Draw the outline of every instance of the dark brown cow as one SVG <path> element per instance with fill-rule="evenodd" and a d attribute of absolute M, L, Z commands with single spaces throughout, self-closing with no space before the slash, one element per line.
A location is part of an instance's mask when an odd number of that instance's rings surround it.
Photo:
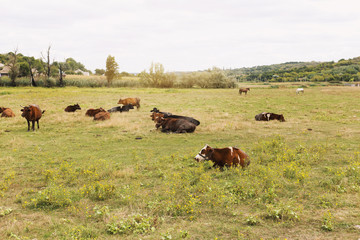
<path fill-rule="evenodd" d="M 1 118 L 2 117 L 15 117 L 15 115 L 11 109 L 10 108 L 0 107 Z"/>
<path fill-rule="evenodd" d="M 158 129 L 161 125 L 162 128 L 161 131 L 164 132 L 185 133 L 191 133 L 195 131 L 196 127 L 196 125 L 184 119 L 170 118 L 166 118 L 158 117 L 156 120 L 157 124 L 154 126 Z"/>
<path fill-rule="evenodd" d="M 159 117 L 167 118 L 171 118 L 184 119 L 196 125 L 196 126 L 200 125 L 200 122 L 197 120 L 191 117 L 184 116 L 178 115 L 173 115 L 172 113 L 166 112 L 162 112 L 158 110 L 160 109 L 154 108 L 149 112 L 153 112 L 152 113 L 150 116 L 155 123 L 157 121 L 155 120 Z"/>
<path fill-rule="evenodd" d="M 97 113 L 102 112 L 107 112 L 102 108 L 94 109 L 90 108 L 92 109 L 88 109 L 85 114 L 87 116 L 94 117 Z"/>
<path fill-rule="evenodd" d="M 258 121 L 262 121 L 279 120 L 281 122 L 285 122 L 285 119 L 283 115 L 282 114 L 278 114 L 266 112 L 262 112 L 264 113 L 261 113 L 255 116 L 255 120 Z"/>
<path fill-rule="evenodd" d="M 122 99 L 120 98 L 118 102 L 118 104 L 129 105 L 127 104 L 132 104 L 132 105 L 137 107 L 137 109 L 140 108 L 140 99 L 138 98 L 128 98 Z"/>
<path fill-rule="evenodd" d="M 250 91 L 250 88 L 240 88 L 239 91 L 240 96 L 244 91 L 245 95 L 247 95 L 247 92 Z"/>
<path fill-rule="evenodd" d="M 45 111 L 46 110 L 42 111 L 41 110 L 38 105 L 32 104 L 31 105 L 23 107 L 23 109 L 21 109 L 22 113 L 22 117 L 26 118 L 28 125 L 28 132 L 30 129 L 30 120 L 32 123 L 32 129 L 34 132 L 35 128 L 35 121 L 37 122 L 38 130 L 39 128 L 39 120 L 42 116 L 42 115 Z"/>
<path fill-rule="evenodd" d="M 222 168 L 222 167 L 227 166 L 227 167 L 236 166 L 240 165 L 243 168 L 249 165 L 250 164 L 250 160 L 248 155 L 243 151 L 238 148 L 234 147 L 220 148 L 213 148 L 206 144 L 204 148 L 195 156 L 195 161 L 200 162 L 206 160 L 210 160 L 214 163 L 213 167 L 217 167 L 218 166 Z"/>
<path fill-rule="evenodd" d="M 73 104 L 75 105 L 70 105 L 66 107 L 64 111 L 67 112 L 75 112 L 77 110 L 81 110 L 81 106 L 80 108 L 79 104 Z"/>
<path fill-rule="evenodd" d="M 110 119 L 110 113 L 108 112 L 101 112 L 97 113 L 94 117 L 94 120 L 99 121 L 103 121 L 109 119 Z"/>

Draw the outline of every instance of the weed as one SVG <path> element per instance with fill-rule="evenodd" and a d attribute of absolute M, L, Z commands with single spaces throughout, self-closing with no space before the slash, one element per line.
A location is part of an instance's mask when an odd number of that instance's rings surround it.
<path fill-rule="evenodd" d="M 248 216 L 245 221 L 247 225 L 253 226 L 259 224 L 260 222 L 260 221 L 257 216 Z"/>
<path fill-rule="evenodd" d="M 108 233 L 113 235 L 120 234 L 129 234 L 133 233 L 138 234 L 142 234 L 146 233 L 150 231 L 155 231 L 155 229 L 158 223 L 157 218 L 153 218 L 145 215 L 138 214 L 129 217 L 126 219 L 122 221 L 118 222 L 109 223 L 106 230 Z"/>
<path fill-rule="evenodd" d="M 321 229 L 325 230 L 326 231 L 333 231 L 333 217 L 330 211 L 328 210 L 323 216 L 323 223 L 321 227 Z"/>
<path fill-rule="evenodd" d="M 0 207 L 0 217 L 2 217 L 10 214 L 13 210 L 10 208 L 8 208 Z"/>

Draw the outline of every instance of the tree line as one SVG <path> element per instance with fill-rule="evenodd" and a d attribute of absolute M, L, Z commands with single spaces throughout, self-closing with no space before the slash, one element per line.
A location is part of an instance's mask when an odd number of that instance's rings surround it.
<path fill-rule="evenodd" d="M 360 81 L 360 57 L 356 57 L 348 60 L 342 59 L 336 62 L 290 62 L 282 64 L 277 64 L 265 66 L 258 66 L 250 68 L 243 68 L 228 70 L 226 71 L 227 75 L 235 78 L 239 81 L 273 82 L 289 82 L 300 81 L 323 82 L 347 82 Z"/>

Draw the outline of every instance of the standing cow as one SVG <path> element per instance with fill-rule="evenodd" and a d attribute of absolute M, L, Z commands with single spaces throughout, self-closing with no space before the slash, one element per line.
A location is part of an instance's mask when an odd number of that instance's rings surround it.
<path fill-rule="evenodd" d="M 22 115 L 21 116 L 25 118 L 27 120 L 28 126 L 28 131 L 30 131 L 30 120 L 32 123 L 32 129 L 34 132 L 35 128 L 35 121 L 37 122 L 38 130 L 39 128 L 39 120 L 42 116 L 42 115 L 45 111 L 46 110 L 42 111 L 41 110 L 38 105 L 32 104 L 31 105 L 23 107 L 23 109 L 21 109 L 22 113 Z"/>
<path fill-rule="evenodd" d="M 140 108 L 140 99 L 138 98 L 126 98 L 124 99 L 120 98 L 118 102 L 118 104 L 129 105 L 127 104 L 132 104 L 132 105 L 137 107 L 137 109 Z"/>

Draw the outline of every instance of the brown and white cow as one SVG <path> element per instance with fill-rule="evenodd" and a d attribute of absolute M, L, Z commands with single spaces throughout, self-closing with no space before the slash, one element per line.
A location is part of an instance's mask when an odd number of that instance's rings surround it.
<path fill-rule="evenodd" d="M 94 120 L 99 121 L 103 121 L 109 119 L 110 119 L 110 113 L 108 112 L 101 112 L 97 113 L 94 117 Z"/>
<path fill-rule="evenodd" d="M 102 108 L 101 107 L 96 109 L 91 108 L 86 111 L 85 115 L 90 117 L 94 117 L 97 113 L 102 112 L 107 112 Z"/>
<path fill-rule="evenodd" d="M 283 115 L 282 114 L 278 114 L 266 112 L 262 112 L 262 113 L 256 115 L 255 118 L 256 121 L 262 121 L 279 120 L 281 122 L 285 122 L 285 119 Z"/>
<path fill-rule="evenodd" d="M 32 129 L 34 132 L 35 128 L 35 121 L 37 122 L 38 130 L 39 128 L 39 120 L 42 116 L 42 115 L 45 111 L 46 110 L 42 111 L 41 110 L 38 105 L 32 104 L 31 105 L 23 107 L 23 109 L 21 109 L 22 113 L 22 115 L 21 116 L 25 118 L 27 120 L 28 126 L 28 132 L 30 129 L 30 120 L 32 123 Z"/>
<path fill-rule="evenodd" d="M 250 161 L 249 157 L 245 152 L 240 149 L 235 147 L 219 148 L 213 148 L 206 144 L 204 148 L 201 149 L 199 153 L 195 156 L 195 161 L 200 162 L 206 160 L 210 160 L 214 163 L 213 167 L 221 167 L 228 166 L 226 167 L 236 166 L 240 165 L 243 168 L 249 165 Z"/>
<path fill-rule="evenodd" d="M 140 98 L 126 98 L 124 99 L 120 98 L 118 102 L 118 104 L 121 104 L 126 105 L 130 104 L 137 107 L 137 109 L 140 108 Z"/>
<path fill-rule="evenodd" d="M 2 117 L 15 117 L 15 115 L 11 109 L 9 108 L 4 107 L 0 107 L 1 118 Z"/>

